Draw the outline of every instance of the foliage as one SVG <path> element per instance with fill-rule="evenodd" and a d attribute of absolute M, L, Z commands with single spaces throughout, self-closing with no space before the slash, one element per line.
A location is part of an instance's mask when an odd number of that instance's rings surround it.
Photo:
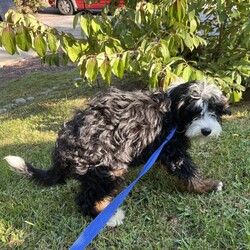
<path fill-rule="evenodd" d="M 34 13 L 38 12 L 39 8 L 39 7 L 48 5 L 46 0 L 14 0 L 15 3 L 18 9 L 21 13 Z"/>
<path fill-rule="evenodd" d="M 18 53 L 18 49 L 26 51 L 32 47 L 45 62 L 52 64 L 65 64 L 69 61 L 77 62 L 82 77 L 91 82 L 95 81 L 99 72 L 103 78 L 109 85 L 112 74 L 122 79 L 126 72 L 148 77 L 151 89 L 160 87 L 166 89 L 171 81 L 175 81 L 178 77 L 182 77 L 185 81 L 196 79 L 201 80 L 205 78 L 210 82 L 214 82 L 219 85 L 232 101 L 239 101 L 243 90 L 249 86 L 250 64 L 249 57 L 250 39 L 250 23 L 249 19 L 250 5 L 249 0 L 235 0 L 231 1 L 221 0 L 196 1 L 186 0 L 152 0 L 150 1 L 127 1 L 126 7 L 115 9 L 111 7 L 112 17 L 108 16 L 108 7 L 104 8 L 100 16 L 76 14 L 73 23 L 74 28 L 79 22 L 82 30 L 82 39 L 77 39 L 70 34 L 66 34 L 40 24 L 30 15 L 23 16 L 12 11 L 7 14 L 7 23 L 2 23 L 0 30 L 0 46 L 4 47 L 10 54 Z M 62 48 L 63 54 L 59 53 Z"/>

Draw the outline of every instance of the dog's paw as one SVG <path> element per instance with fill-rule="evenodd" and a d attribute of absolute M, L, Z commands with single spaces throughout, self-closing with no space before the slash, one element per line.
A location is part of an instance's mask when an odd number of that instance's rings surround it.
<path fill-rule="evenodd" d="M 110 227 L 115 227 L 120 225 L 123 224 L 123 221 L 125 217 L 125 213 L 124 210 L 123 210 L 120 208 L 118 208 L 116 212 L 107 223 L 106 225 Z"/>
<path fill-rule="evenodd" d="M 222 191 L 223 187 L 223 183 L 220 181 L 217 186 L 216 189 L 216 191 Z"/>

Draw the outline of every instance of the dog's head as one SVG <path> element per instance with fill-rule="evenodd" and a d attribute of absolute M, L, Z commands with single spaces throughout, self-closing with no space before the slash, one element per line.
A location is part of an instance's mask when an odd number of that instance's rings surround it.
<path fill-rule="evenodd" d="M 221 116 L 225 114 L 231 115 L 229 107 L 227 98 L 223 95 L 220 89 L 215 85 L 210 85 L 204 82 L 193 81 L 188 83 L 176 84 L 172 85 L 167 92 L 172 101 L 171 108 L 171 112 L 173 113 L 173 117 L 174 121 L 177 125 L 177 132 L 185 134 L 188 138 L 203 143 L 213 138 L 217 138 L 220 134 L 222 130 L 220 125 L 221 121 Z"/>

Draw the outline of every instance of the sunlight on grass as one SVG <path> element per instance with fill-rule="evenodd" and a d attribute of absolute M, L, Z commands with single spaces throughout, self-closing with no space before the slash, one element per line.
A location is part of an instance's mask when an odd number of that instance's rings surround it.
<path fill-rule="evenodd" d="M 7 225 L 4 223 L 0 221 L 0 238 L 2 242 L 11 248 L 13 247 L 22 245 L 24 242 L 24 230 L 20 230 L 16 229 L 9 225 Z M 1 249 L 3 249 L 2 247 Z"/>
<path fill-rule="evenodd" d="M 36 126 L 29 120 L 24 120 L 17 119 L 7 122 L 2 122 L 0 129 L 0 135 L 1 141 L 0 145 L 3 146 L 14 144 L 31 143 L 46 142 L 53 141 L 57 138 L 56 137 L 55 133 L 52 131 L 42 131 L 36 130 Z"/>
<path fill-rule="evenodd" d="M 233 114 L 231 116 L 227 116 L 223 118 L 226 120 L 230 120 L 239 119 L 247 118 L 249 115 L 249 111 L 245 110 L 243 111 L 237 111 Z"/>

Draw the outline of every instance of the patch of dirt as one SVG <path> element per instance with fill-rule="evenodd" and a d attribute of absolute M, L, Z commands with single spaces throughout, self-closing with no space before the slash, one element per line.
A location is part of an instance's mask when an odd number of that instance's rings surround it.
<path fill-rule="evenodd" d="M 4 66 L 0 68 L 0 86 L 4 84 L 8 81 L 22 77 L 23 77 L 30 73 L 42 71 L 47 72 L 58 72 L 72 69 L 76 66 L 72 65 L 62 66 L 48 66 L 47 64 L 43 64 L 42 65 L 41 60 L 38 56 L 33 58 L 25 59 L 14 63 L 11 65 Z"/>

